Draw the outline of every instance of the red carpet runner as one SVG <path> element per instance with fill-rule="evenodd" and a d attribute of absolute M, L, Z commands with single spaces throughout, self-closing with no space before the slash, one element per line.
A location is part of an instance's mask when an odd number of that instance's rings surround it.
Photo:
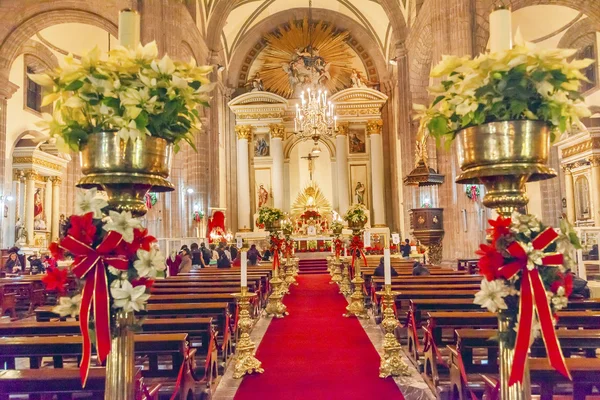
<path fill-rule="evenodd" d="M 392 379 L 382 379 L 378 378 L 379 356 L 357 319 L 342 317 L 347 302 L 338 292 L 338 285 L 329 285 L 330 275 L 302 275 L 297 278 L 299 285 L 291 288 L 291 295 L 285 296 L 284 301 L 291 315 L 281 319 L 273 319 L 258 349 L 257 357 L 262 363 L 265 370 L 264 374 L 246 376 L 236 394 L 235 400 L 334 400 L 361 400 L 373 398 L 392 400 L 402 400 L 403 396 Z"/>

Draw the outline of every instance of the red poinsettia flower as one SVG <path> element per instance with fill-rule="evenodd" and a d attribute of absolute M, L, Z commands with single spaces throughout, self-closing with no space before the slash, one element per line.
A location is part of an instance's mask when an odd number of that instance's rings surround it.
<path fill-rule="evenodd" d="M 568 297 L 571 295 L 573 288 L 573 275 L 569 272 L 565 274 L 558 272 L 557 275 L 557 279 L 551 284 L 550 289 L 553 293 L 557 293 L 557 292 L 560 287 L 564 287 L 565 292 L 565 296 Z"/>
<path fill-rule="evenodd" d="M 121 247 L 119 253 L 125 255 L 130 258 L 136 255 L 137 250 L 142 249 L 146 251 L 150 251 L 151 245 L 157 241 L 157 240 L 154 236 L 148 235 L 148 230 L 144 229 L 134 228 L 134 237 L 133 242 L 129 243 L 124 240 L 121 242 L 120 247 Z"/>
<path fill-rule="evenodd" d="M 145 286 L 148 289 L 152 287 L 155 281 L 146 277 L 140 277 L 142 278 L 134 279 L 131 282 L 131 283 L 133 287 L 141 286 Z"/>
<path fill-rule="evenodd" d="M 48 249 L 50 252 L 54 260 L 63 260 L 64 258 L 64 250 L 60 247 L 58 242 L 53 242 L 49 245 Z"/>
<path fill-rule="evenodd" d="M 481 256 L 478 263 L 479 268 L 482 275 L 489 281 L 496 279 L 498 270 L 504 263 L 504 258 L 502 254 L 493 246 L 482 244 L 480 246 L 480 250 L 476 251 L 477 255 Z"/>
<path fill-rule="evenodd" d="M 70 216 L 70 227 L 67 234 L 80 241 L 90 246 L 93 243 L 96 232 L 96 227 L 93 223 L 93 211 L 82 216 L 74 215 Z"/>
<path fill-rule="evenodd" d="M 506 235 L 510 235 L 510 226 L 512 222 L 510 218 L 505 218 L 501 216 L 497 216 L 499 217 L 495 220 L 490 220 L 488 221 L 491 226 L 487 231 L 492 237 L 492 245 L 495 245 L 497 240 L 502 237 Z"/>
<path fill-rule="evenodd" d="M 46 273 L 43 278 L 42 276 L 42 281 L 48 291 L 52 290 L 56 290 L 59 294 L 63 294 L 66 292 L 67 276 L 68 272 L 66 268 L 64 269 L 49 267 Z"/>

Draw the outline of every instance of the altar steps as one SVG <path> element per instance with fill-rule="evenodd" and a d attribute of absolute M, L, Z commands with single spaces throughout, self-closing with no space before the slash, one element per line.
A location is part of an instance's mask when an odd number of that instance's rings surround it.
<path fill-rule="evenodd" d="M 299 274 L 328 274 L 327 267 L 327 261 L 324 259 L 301 259 L 299 262 Z"/>

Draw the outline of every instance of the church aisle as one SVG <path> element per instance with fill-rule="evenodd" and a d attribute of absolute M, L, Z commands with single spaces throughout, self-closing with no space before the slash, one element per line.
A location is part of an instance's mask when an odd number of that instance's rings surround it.
<path fill-rule="evenodd" d="M 378 378 L 379 356 L 359 322 L 355 319 L 342 317 L 348 302 L 338 292 L 338 285 L 329 285 L 330 275 L 301 275 L 297 277 L 299 285 L 291 288 L 292 293 L 283 299 L 291 315 L 281 319 L 273 319 L 258 349 L 257 358 L 262 361 L 265 372 L 259 375 L 246 376 L 236 394 L 235 400 L 250 400 L 263 399 L 284 400 L 303 399 L 320 400 L 331 399 L 360 400 L 374 397 L 388 399 L 404 399 L 399 389 L 391 378 L 385 380 Z"/>

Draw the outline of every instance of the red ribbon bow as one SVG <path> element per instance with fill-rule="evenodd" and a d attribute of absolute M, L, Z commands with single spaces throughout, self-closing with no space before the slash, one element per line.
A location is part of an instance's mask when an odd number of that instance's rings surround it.
<path fill-rule="evenodd" d="M 277 236 L 273 235 L 271 237 L 271 250 L 273 254 L 273 268 L 274 270 L 278 268 L 280 264 L 280 258 L 279 253 L 285 240 L 283 239 L 279 239 Z"/>
<path fill-rule="evenodd" d="M 351 276 L 353 275 L 354 267 L 357 256 L 362 257 L 365 267 L 368 266 L 366 257 L 363 251 L 364 245 L 360 235 L 354 235 L 350 243 L 350 249 L 352 254 L 351 267 Z"/>
<path fill-rule="evenodd" d="M 554 328 L 550 307 L 548 302 L 545 288 L 537 268 L 529 269 L 528 265 L 531 261 L 530 256 L 520 243 L 514 242 L 508 246 L 507 251 L 515 260 L 503 266 L 498 270 L 498 274 L 505 279 L 510 279 L 520 271 L 522 272 L 520 303 L 520 312 L 513 365 L 509 380 L 509 386 L 523 381 L 524 368 L 530 341 L 534 309 L 536 309 L 540 321 L 541 331 L 550 364 L 553 368 L 569 379 L 572 379 L 567 367 Z M 532 240 L 533 251 L 542 251 L 555 241 L 558 235 L 552 228 L 547 228 Z M 563 264 L 564 259 L 562 254 L 557 253 L 540 256 L 539 262 L 545 266 L 559 266 Z"/>
<path fill-rule="evenodd" d="M 112 254 L 122 240 L 122 235 L 114 231 L 110 231 L 96 249 L 76 239 L 70 235 L 66 236 L 60 243 L 61 247 L 75 256 L 71 271 L 80 279 L 86 279 L 81 295 L 80 314 L 79 321 L 83 339 L 82 353 L 82 360 L 80 366 L 80 373 L 83 387 L 85 387 L 89 372 L 91 357 L 91 341 L 89 329 L 89 320 L 93 301 L 93 307 L 96 335 L 96 346 L 99 360 L 103 363 L 111 349 L 111 343 L 109 301 L 109 293 L 106 272 L 106 264 L 124 271 L 128 269 L 128 259 L 124 256 Z"/>
<path fill-rule="evenodd" d="M 334 240 L 335 255 L 337 259 L 341 254 L 342 245 L 343 243 L 341 239 L 337 238 L 335 239 Z"/>

